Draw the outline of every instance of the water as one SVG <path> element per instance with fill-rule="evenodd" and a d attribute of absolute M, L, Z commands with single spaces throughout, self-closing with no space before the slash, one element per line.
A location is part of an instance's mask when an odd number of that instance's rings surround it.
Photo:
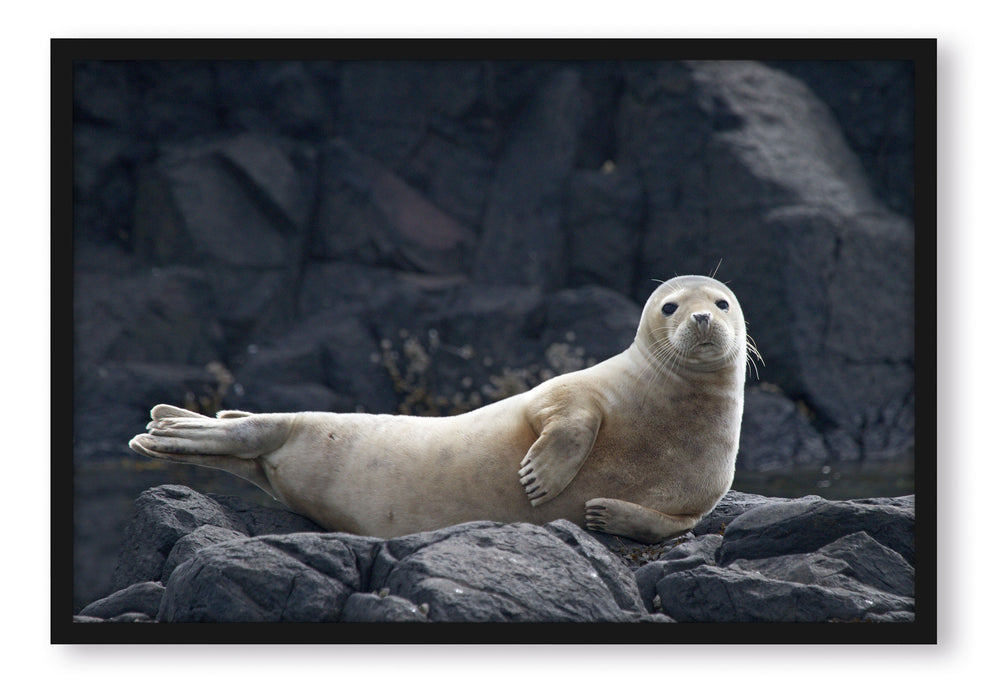
<path fill-rule="evenodd" d="M 840 462 L 811 467 L 800 466 L 789 472 L 774 471 L 770 472 L 736 472 L 732 490 L 764 495 L 793 498 L 808 495 L 816 495 L 833 500 L 902 496 L 914 493 L 914 461 L 912 457 L 903 460 L 883 462 Z"/>

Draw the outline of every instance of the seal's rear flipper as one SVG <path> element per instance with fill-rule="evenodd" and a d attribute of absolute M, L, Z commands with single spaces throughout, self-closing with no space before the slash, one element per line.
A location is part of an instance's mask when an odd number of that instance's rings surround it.
<path fill-rule="evenodd" d="M 258 415 L 235 411 L 225 412 L 222 418 L 212 418 L 176 407 L 162 404 L 154 407 L 151 412 L 152 421 L 146 427 L 148 432 L 133 437 L 128 445 L 136 452 L 151 458 L 198 465 L 224 470 L 250 481 L 274 496 L 271 485 L 265 473 L 261 458 L 282 446 L 288 437 L 291 421 L 278 414 Z"/>
<path fill-rule="evenodd" d="M 596 498 L 585 502 L 585 519 L 587 529 L 623 536 L 642 542 L 652 544 L 694 527 L 700 520 L 700 516 L 686 515 L 678 515 L 672 516 L 631 502 L 609 498 Z"/>

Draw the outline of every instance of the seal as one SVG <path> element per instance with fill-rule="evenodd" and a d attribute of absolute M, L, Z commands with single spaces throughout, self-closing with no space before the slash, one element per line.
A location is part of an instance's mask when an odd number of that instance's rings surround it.
<path fill-rule="evenodd" d="M 704 276 L 681 276 L 661 284 L 646 302 L 633 344 L 623 352 L 589 368 L 555 377 L 530 390 L 458 416 L 432 417 L 311 412 L 275 413 L 220 412 L 215 419 L 169 405 L 154 406 L 146 431 L 130 440 L 130 448 L 145 456 L 225 470 L 254 483 L 293 510 L 329 529 L 388 538 L 474 520 L 545 523 L 562 517 L 591 529 L 652 543 L 691 528 L 723 498 L 733 479 L 743 408 L 743 388 L 749 347 L 743 313 L 733 293 L 722 283 Z"/>

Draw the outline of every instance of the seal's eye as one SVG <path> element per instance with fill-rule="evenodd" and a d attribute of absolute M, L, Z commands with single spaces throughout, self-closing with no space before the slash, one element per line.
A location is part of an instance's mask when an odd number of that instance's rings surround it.
<path fill-rule="evenodd" d="M 669 316 L 673 314 L 677 310 L 678 306 L 676 303 L 668 303 L 663 305 L 661 310 L 664 315 Z"/>
<path fill-rule="evenodd" d="M 729 303 L 725 300 L 718 300 L 715 305 L 720 309 L 724 311 L 728 309 L 729 307 Z"/>

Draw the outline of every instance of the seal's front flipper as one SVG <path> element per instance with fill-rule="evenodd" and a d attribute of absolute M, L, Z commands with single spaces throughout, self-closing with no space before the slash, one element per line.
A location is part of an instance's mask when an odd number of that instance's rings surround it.
<path fill-rule="evenodd" d="M 623 536 L 645 543 L 654 543 L 694 527 L 700 520 L 700 516 L 692 515 L 669 515 L 631 502 L 608 498 L 596 498 L 585 502 L 585 520 L 587 529 Z"/>
<path fill-rule="evenodd" d="M 518 475 L 532 506 L 537 506 L 559 495 L 575 477 L 593 447 L 601 422 L 601 414 L 593 411 L 581 409 L 552 415 L 543 426 L 538 438 L 531 447 L 522 462 Z"/>

